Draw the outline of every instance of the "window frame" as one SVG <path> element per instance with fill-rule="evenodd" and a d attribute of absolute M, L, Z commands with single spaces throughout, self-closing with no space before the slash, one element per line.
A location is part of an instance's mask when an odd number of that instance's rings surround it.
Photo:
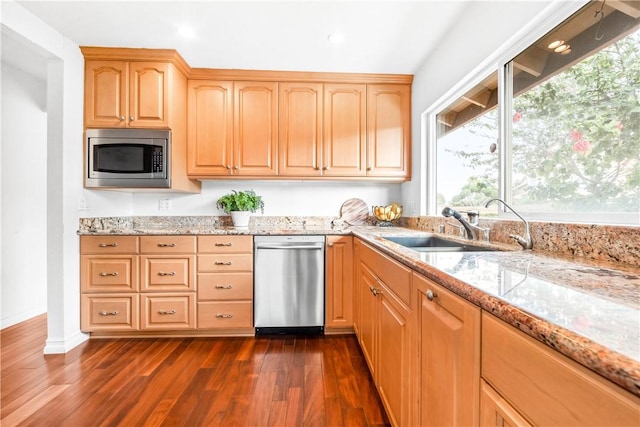
<path fill-rule="evenodd" d="M 498 72 L 498 125 L 500 158 L 498 175 L 499 197 L 511 205 L 513 201 L 511 191 L 507 191 L 512 185 L 512 146 L 506 142 L 511 140 L 512 89 L 512 60 L 546 34 L 565 21 L 572 15 L 588 4 L 589 0 L 567 2 L 556 0 L 546 8 L 484 61 L 475 68 L 421 114 L 421 143 L 425 150 L 420 180 L 425 184 L 425 196 L 420 205 L 420 215 L 437 216 L 437 155 L 437 130 L 436 115 L 452 103 L 492 74 Z M 611 214 L 603 213 L 586 213 L 577 218 L 573 214 L 545 212 L 547 213 L 526 213 L 528 219 L 546 221 L 575 222 L 594 222 L 617 225 L 611 221 Z M 634 220 L 634 213 L 624 214 L 615 215 L 624 220 L 618 224 L 638 225 Z M 499 219 L 516 217 L 501 204 L 498 213 Z"/>

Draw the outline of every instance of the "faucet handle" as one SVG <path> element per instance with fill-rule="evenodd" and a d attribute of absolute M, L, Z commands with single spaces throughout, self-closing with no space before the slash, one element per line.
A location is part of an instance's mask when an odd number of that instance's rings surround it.
<path fill-rule="evenodd" d="M 479 222 L 479 218 L 480 214 L 479 211 L 475 210 L 471 211 L 467 211 L 466 213 L 469 219 L 469 223 L 473 225 L 477 225 Z"/>

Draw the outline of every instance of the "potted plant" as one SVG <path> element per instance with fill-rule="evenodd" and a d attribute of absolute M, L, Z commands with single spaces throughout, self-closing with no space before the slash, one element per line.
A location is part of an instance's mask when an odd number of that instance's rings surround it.
<path fill-rule="evenodd" d="M 251 213 L 256 212 L 259 208 L 263 214 L 264 210 L 264 203 L 261 196 L 257 195 L 253 190 L 240 191 L 232 190 L 232 192 L 220 197 L 217 201 L 217 207 L 227 213 L 231 215 L 234 226 L 239 227 L 246 227 L 248 226 Z"/>

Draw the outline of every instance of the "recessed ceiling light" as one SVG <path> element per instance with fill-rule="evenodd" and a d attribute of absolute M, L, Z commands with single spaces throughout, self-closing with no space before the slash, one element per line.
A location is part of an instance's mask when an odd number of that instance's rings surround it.
<path fill-rule="evenodd" d="M 343 43 L 345 38 L 343 34 L 340 32 L 333 32 L 328 35 L 328 39 L 331 43 L 340 44 L 338 43 Z"/>
<path fill-rule="evenodd" d="M 564 40 L 556 40 L 549 44 L 548 47 L 550 49 L 554 49 L 564 44 Z"/>
<path fill-rule="evenodd" d="M 188 38 L 194 38 L 195 36 L 195 32 L 193 28 L 189 26 L 185 25 L 180 25 L 178 28 L 178 34 L 183 37 Z"/>
<path fill-rule="evenodd" d="M 564 44 L 562 44 L 554 49 L 554 52 L 560 53 L 565 51 L 570 48 L 570 45 Z"/>

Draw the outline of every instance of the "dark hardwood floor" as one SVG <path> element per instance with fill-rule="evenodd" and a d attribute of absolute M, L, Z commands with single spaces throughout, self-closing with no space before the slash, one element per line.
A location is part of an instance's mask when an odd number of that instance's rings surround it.
<path fill-rule="evenodd" d="M 156 339 L 119 339 L 89 340 L 65 355 L 42 355 L 46 335 L 46 315 L 1 330 L 1 385 L 0 426 L 11 426 L 251 426 L 365 426 L 388 425 L 388 421 L 356 340 L 356 336 Z"/>

